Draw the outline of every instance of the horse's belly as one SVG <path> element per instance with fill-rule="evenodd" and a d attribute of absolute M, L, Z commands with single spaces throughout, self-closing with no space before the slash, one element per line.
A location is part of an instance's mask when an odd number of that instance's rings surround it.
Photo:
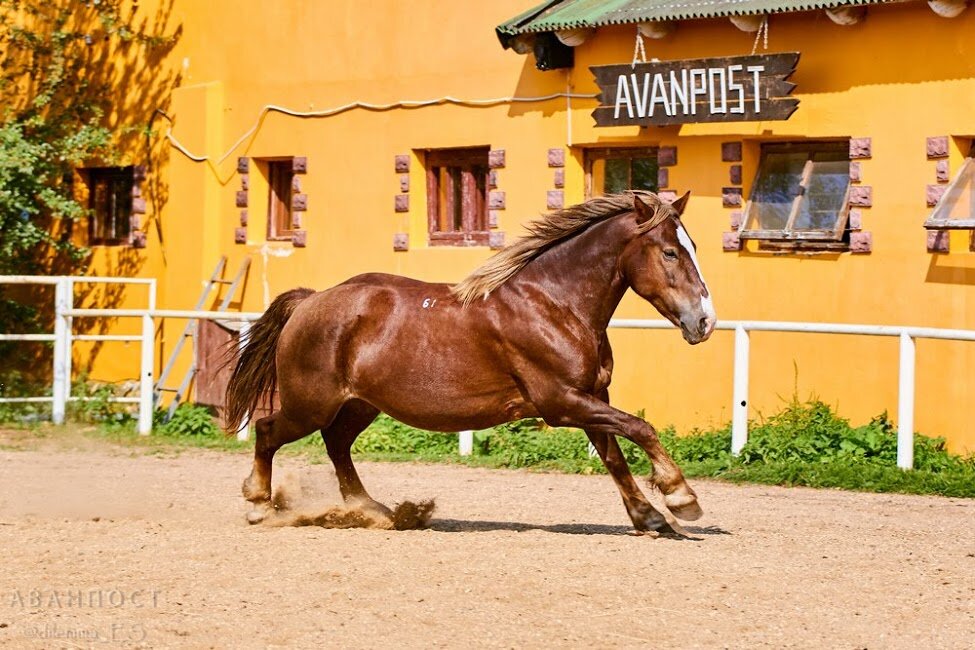
<path fill-rule="evenodd" d="M 537 410 L 524 400 L 514 383 L 510 381 L 499 381 L 494 387 L 488 387 L 483 380 L 467 385 L 460 383 L 444 383 L 437 381 L 427 383 L 405 382 L 392 382 L 372 390 L 368 390 L 356 395 L 389 415 L 411 426 L 438 431 L 456 431 L 470 429 L 482 429 L 520 418 L 538 416 Z"/>

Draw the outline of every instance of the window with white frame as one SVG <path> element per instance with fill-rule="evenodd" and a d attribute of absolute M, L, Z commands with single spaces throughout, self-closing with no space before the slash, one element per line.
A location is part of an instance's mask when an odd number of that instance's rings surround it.
<path fill-rule="evenodd" d="M 739 234 L 741 239 L 754 239 L 772 243 L 807 244 L 829 247 L 842 244 L 846 235 L 849 209 L 850 173 L 849 140 L 793 143 L 767 143 L 762 145 L 759 167 L 744 213 Z"/>
<path fill-rule="evenodd" d="M 930 229 L 975 229 L 975 142 L 972 146 L 958 173 L 948 186 L 930 215 L 924 223 L 924 227 Z"/>

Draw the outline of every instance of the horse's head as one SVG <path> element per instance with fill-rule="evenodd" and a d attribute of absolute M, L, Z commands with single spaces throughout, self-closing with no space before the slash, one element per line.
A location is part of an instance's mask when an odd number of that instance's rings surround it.
<path fill-rule="evenodd" d="M 634 194 L 634 216 L 640 233 L 625 248 L 621 261 L 622 270 L 629 284 L 635 292 L 648 301 L 666 318 L 680 328 L 686 341 L 693 345 L 708 339 L 716 324 L 716 317 L 711 297 L 696 257 L 696 247 L 679 218 L 683 212 L 690 192 L 670 204 L 663 203 L 654 210 Z"/>

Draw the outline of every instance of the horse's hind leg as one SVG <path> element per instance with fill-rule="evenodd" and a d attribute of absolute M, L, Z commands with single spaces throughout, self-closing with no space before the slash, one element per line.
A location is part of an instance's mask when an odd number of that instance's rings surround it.
<path fill-rule="evenodd" d="M 325 443 L 328 454 L 333 464 L 341 493 L 344 500 L 383 518 L 392 521 L 392 512 L 385 506 L 371 498 L 365 489 L 358 475 L 351 458 L 351 447 L 358 435 L 374 421 L 380 411 L 364 401 L 355 399 L 348 402 L 344 405 L 332 423 L 320 432 Z"/>
<path fill-rule="evenodd" d="M 260 420 L 256 423 L 255 453 L 252 471 L 243 484 L 242 491 L 245 498 L 255 506 L 247 515 L 248 523 L 255 524 L 261 522 L 271 511 L 271 479 L 273 458 L 276 452 L 281 446 L 304 437 L 314 430 L 289 418 L 280 410 Z"/>

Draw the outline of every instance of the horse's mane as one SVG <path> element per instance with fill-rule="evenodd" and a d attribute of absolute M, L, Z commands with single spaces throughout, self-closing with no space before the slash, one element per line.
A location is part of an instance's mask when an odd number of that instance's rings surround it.
<path fill-rule="evenodd" d="M 595 223 L 634 209 L 634 197 L 638 196 L 653 212 L 652 218 L 638 225 L 639 233 L 647 232 L 661 223 L 669 216 L 676 215 L 675 211 L 655 194 L 650 192 L 634 190 L 623 193 L 593 198 L 583 203 L 552 212 L 526 226 L 528 233 L 493 256 L 463 280 L 451 288 L 452 293 L 467 306 L 480 296 L 486 298 L 494 290 L 503 284 L 548 248 L 581 232 Z"/>

